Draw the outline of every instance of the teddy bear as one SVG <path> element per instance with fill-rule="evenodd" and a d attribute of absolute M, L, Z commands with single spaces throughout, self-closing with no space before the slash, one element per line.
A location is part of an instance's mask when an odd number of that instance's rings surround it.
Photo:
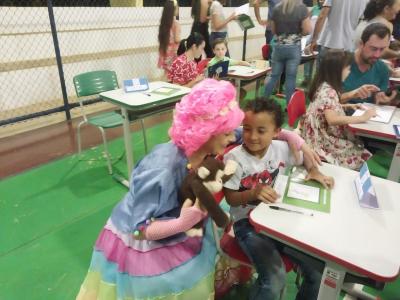
<path fill-rule="evenodd" d="M 224 228 L 231 222 L 228 216 L 222 209 L 215 200 L 214 195 L 222 190 L 223 184 L 231 178 L 235 172 L 238 164 L 233 160 L 229 160 L 224 164 L 222 161 L 210 156 L 208 156 L 201 164 L 199 168 L 189 173 L 185 178 L 180 188 L 182 205 L 186 201 L 191 201 L 193 204 L 198 198 L 201 208 L 207 211 L 209 216 L 213 219 L 217 226 Z"/>

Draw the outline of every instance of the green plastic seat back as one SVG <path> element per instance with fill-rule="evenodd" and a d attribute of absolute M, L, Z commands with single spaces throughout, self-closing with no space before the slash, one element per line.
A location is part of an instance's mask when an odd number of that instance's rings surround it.
<path fill-rule="evenodd" d="M 95 71 L 84 73 L 77 75 L 73 78 L 74 85 L 75 87 L 77 97 L 88 96 L 98 94 L 105 91 L 113 90 L 119 88 L 117 77 L 115 71 L 105 70 L 98 70 L 100 71 Z"/>

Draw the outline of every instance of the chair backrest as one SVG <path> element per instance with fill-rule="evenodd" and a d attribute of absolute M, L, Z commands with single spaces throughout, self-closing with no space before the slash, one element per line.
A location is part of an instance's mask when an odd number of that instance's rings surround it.
<path fill-rule="evenodd" d="M 207 68 L 208 62 L 211 60 L 208 58 L 206 59 L 204 59 L 198 62 L 197 67 L 198 72 L 199 74 L 203 73 L 204 69 Z"/>
<path fill-rule="evenodd" d="M 270 56 L 270 45 L 268 44 L 266 44 L 262 46 L 262 56 L 264 60 L 268 60 Z"/>
<path fill-rule="evenodd" d="M 113 90 L 119 88 L 117 77 L 115 71 L 105 70 L 98 70 L 100 71 L 95 71 L 84 73 L 77 75 L 73 78 L 76 94 L 78 97 L 94 95 L 106 91 Z"/>
<path fill-rule="evenodd" d="M 294 126 L 295 122 L 298 118 L 306 113 L 306 106 L 305 95 L 303 90 L 296 90 L 293 94 L 291 98 L 287 107 L 288 115 L 288 123 L 290 127 Z"/>

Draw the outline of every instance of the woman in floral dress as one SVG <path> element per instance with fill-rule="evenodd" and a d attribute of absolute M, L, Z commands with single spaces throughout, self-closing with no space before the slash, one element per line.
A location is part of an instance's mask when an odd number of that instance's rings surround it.
<path fill-rule="evenodd" d="M 358 104 L 340 104 L 339 100 L 342 81 L 346 79 L 350 71 L 350 56 L 341 50 L 329 50 L 322 60 L 318 71 L 312 83 L 309 94 L 311 101 L 305 116 L 301 122 L 301 134 L 307 144 L 317 152 L 321 158 L 329 163 L 346 167 L 351 169 L 358 170 L 362 165 L 371 155 L 369 151 L 365 149 L 362 141 L 356 138 L 349 130 L 347 124 L 361 123 L 365 122 L 376 114 L 375 109 L 367 109 L 361 116 L 346 116 L 345 109 L 363 109 L 362 105 Z"/>

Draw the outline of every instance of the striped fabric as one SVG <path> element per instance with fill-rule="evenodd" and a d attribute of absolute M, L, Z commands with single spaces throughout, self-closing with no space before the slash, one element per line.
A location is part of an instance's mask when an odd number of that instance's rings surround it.
<path fill-rule="evenodd" d="M 130 234 L 125 234 L 118 231 L 109 219 L 100 235 L 95 246 L 89 271 L 81 287 L 77 300 L 83 300 L 102 299 L 107 300 L 128 299 L 132 300 L 145 299 L 181 300 L 186 299 L 214 299 L 214 271 L 216 250 L 210 220 L 206 224 L 203 237 L 180 237 L 176 240 L 169 241 L 164 244 L 156 241 L 142 241 L 134 240 Z"/>

